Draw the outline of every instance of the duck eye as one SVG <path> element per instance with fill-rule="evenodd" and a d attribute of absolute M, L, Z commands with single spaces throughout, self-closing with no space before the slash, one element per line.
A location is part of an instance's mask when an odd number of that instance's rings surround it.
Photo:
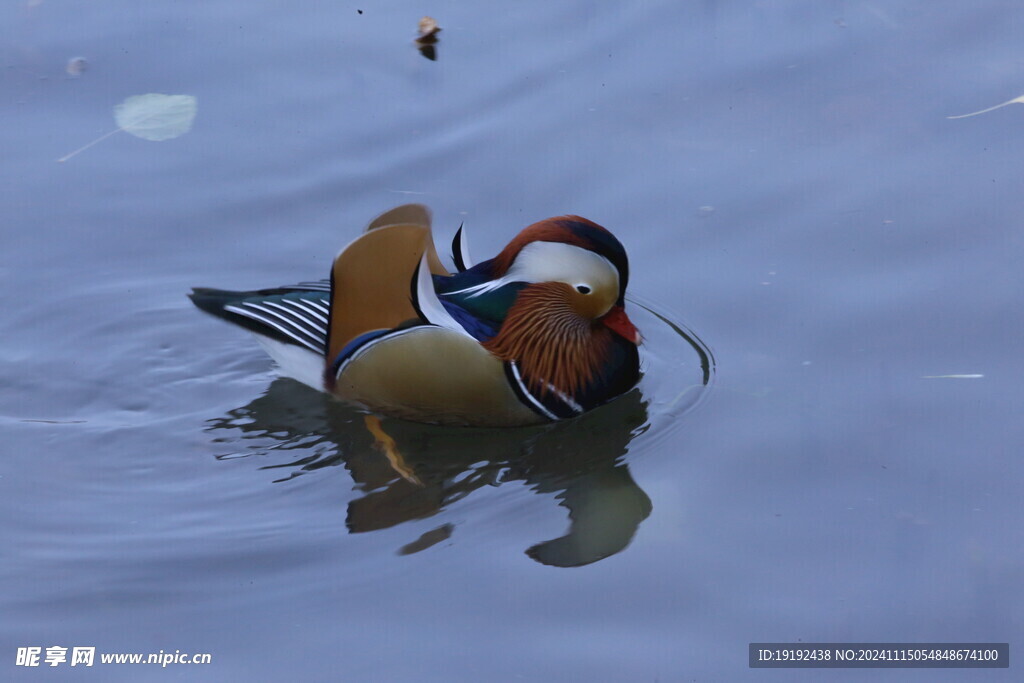
<path fill-rule="evenodd" d="M 584 294 L 588 294 L 593 290 L 588 286 L 583 284 L 575 285 L 575 288 L 579 293 Z"/>

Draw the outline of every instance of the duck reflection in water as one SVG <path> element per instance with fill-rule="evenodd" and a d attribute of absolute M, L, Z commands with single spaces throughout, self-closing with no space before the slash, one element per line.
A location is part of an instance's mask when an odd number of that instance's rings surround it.
<path fill-rule="evenodd" d="M 547 566 L 570 567 L 590 564 L 624 550 L 652 508 L 650 499 L 632 478 L 626 464 L 620 461 L 633 438 L 648 428 L 646 404 L 636 388 L 609 404 L 575 419 L 543 426 L 505 429 L 448 428 L 366 415 L 288 379 L 277 379 L 263 397 L 210 422 L 209 430 L 241 432 L 243 440 L 258 439 L 257 452 L 300 451 L 304 456 L 287 463 L 265 465 L 260 469 L 280 469 L 289 475 L 276 480 L 285 481 L 321 468 L 343 464 L 363 495 L 349 502 L 346 523 L 351 534 L 393 527 L 407 521 L 428 518 L 483 487 L 522 482 L 539 494 L 553 494 L 569 512 L 570 527 L 565 536 L 536 544 L 526 551 L 531 558 Z M 417 552 L 447 539 L 454 531 L 453 524 L 442 524 L 399 549 L 400 555 Z M 237 435 L 217 440 L 237 443 Z M 263 439 L 273 439 L 276 443 L 268 447 Z"/>

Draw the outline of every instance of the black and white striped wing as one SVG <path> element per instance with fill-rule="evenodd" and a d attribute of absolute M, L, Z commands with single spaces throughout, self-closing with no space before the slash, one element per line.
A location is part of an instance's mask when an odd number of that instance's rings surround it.
<path fill-rule="evenodd" d="M 327 341 L 330 285 L 328 281 L 303 283 L 279 288 L 243 292 L 201 288 L 196 288 L 190 296 L 197 307 L 211 314 L 239 325 L 253 332 L 282 342 L 301 346 L 320 355 L 324 353 Z"/>

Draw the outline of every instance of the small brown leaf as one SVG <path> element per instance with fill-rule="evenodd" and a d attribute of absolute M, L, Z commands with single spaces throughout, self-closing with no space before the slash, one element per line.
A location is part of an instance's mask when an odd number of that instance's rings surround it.
<path fill-rule="evenodd" d="M 420 40 L 431 38 L 441 30 L 437 22 L 433 17 L 425 16 L 420 19 L 418 26 L 420 38 Z"/>

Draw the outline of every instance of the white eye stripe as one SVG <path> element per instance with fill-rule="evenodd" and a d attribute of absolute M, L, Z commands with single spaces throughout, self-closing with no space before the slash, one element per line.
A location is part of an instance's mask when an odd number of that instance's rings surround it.
<path fill-rule="evenodd" d="M 592 251 L 564 243 L 548 242 L 533 242 L 523 248 L 505 275 L 499 278 L 449 293 L 454 294 L 466 294 L 471 297 L 479 296 L 513 282 L 539 283 L 544 282 L 565 282 L 585 294 L 604 288 L 611 292 L 618 292 L 619 284 L 618 271 L 608 259 Z M 587 288 L 587 292 L 581 291 L 580 287 Z"/>
<path fill-rule="evenodd" d="M 554 242 L 534 242 L 525 246 L 516 258 L 504 279 L 508 281 L 543 282 L 565 282 L 575 287 L 581 284 L 593 290 L 605 286 L 618 289 L 619 278 L 617 270 L 608 259 L 592 251 L 569 244 Z"/>

